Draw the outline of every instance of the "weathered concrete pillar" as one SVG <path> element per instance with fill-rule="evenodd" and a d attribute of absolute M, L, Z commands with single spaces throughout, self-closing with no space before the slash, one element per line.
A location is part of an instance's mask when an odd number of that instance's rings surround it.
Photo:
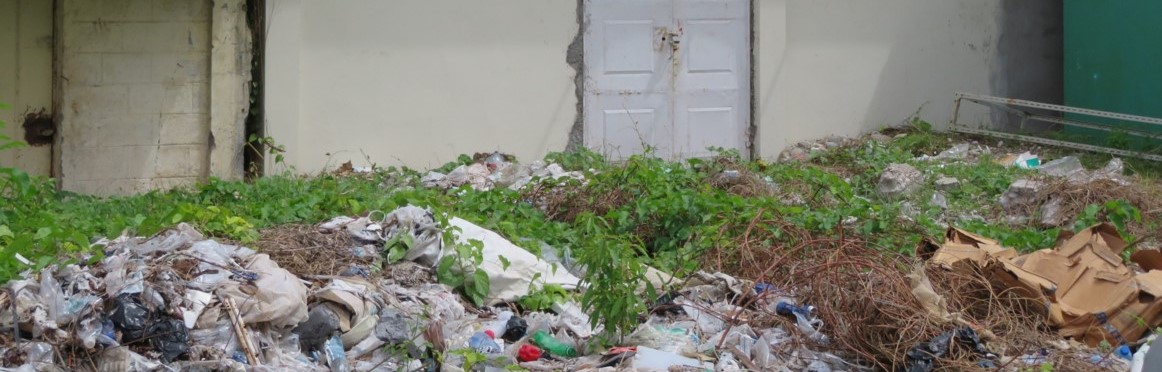
<path fill-rule="evenodd" d="M 210 175 L 221 179 L 234 180 L 241 179 L 244 175 L 245 120 L 248 116 L 252 53 L 251 35 L 247 25 L 245 0 L 214 0 L 212 15 L 212 35 L 210 96 L 211 102 L 210 129 L 211 134 Z"/>

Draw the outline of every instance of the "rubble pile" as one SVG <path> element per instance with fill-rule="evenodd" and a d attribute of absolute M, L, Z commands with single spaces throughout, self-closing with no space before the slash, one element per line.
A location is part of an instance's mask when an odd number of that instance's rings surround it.
<path fill-rule="evenodd" d="M 583 174 L 578 171 L 565 171 L 561 165 L 554 163 L 546 165 L 543 161 L 535 161 L 527 165 L 514 162 L 511 156 L 496 152 L 485 156 L 478 156 L 475 162 L 469 165 L 461 165 L 446 174 L 432 171 L 425 175 L 421 180 L 426 187 L 435 187 L 447 189 L 468 185 L 474 189 L 480 191 L 488 190 L 494 187 L 506 187 L 514 190 L 518 190 L 536 179 L 569 179 L 584 180 Z"/>
<path fill-rule="evenodd" d="M 291 272 L 262 252 L 209 239 L 185 223 L 151 238 L 125 237 L 98 242 L 106 256 L 93 264 L 51 265 L 11 283 L 0 308 L 16 317 L 2 317 L 0 327 L 13 331 L 3 337 L 7 366 L 30 370 L 273 370 L 363 371 L 408 369 L 469 370 L 472 364 L 489 370 L 517 364 L 529 370 L 590 370 L 631 367 L 640 370 L 667 370 L 678 365 L 696 369 L 849 370 L 855 367 L 834 354 L 818 351 L 796 341 L 796 332 L 809 332 L 824 340 L 815 311 L 787 297 L 769 297 L 752 303 L 744 312 L 779 314 L 794 320 L 795 331 L 780 326 L 754 327 L 734 322 L 747 316 L 731 301 L 763 292 L 763 287 L 722 274 L 699 273 L 655 303 L 657 311 L 615 348 L 602 348 L 590 342 L 601 332 L 575 302 L 554 304 L 554 313 L 526 312 L 500 307 L 528 294 L 534 280 L 578 291 L 583 282 L 571 272 L 584 273 L 572 261 L 546 262 L 498 235 L 455 216 L 440 227 L 432 211 L 410 206 L 374 217 L 338 217 L 320 224 L 313 233 L 326 236 L 348 235 L 351 246 L 310 247 L 318 256 L 360 253 L 406 233 L 413 243 L 400 262 L 375 270 L 382 262 L 349 261 L 339 276 Z M 484 307 L 476 308 L 447 286 L 433 282 L 429 271 L 445 257 L 457 254 L 441 236 L 448 227 L 458 229 L 457 242 L 481 241 L 484 261 L 473 269 L 486 273 L 491 284 Z M 671 281 L 666 275 L 651 269 L 659 283 Z M 465 350 L 487 356 L 483 362 L 471 358 Z"/>
<path fill-rule="evenodd" d="M 463 218 L 409 204 L 394 210 L 335 217 L 314 225 L 286 225 L 268 229 L 251 248 L 209 238 L 185 223 L 151 237 L 119 237 L 94 243 L 102 254 L 72 263 L 47 263 L 25 273 L 0 293 L 0 370 L 159 371 L 163 370 L 300 371 L 497 371 L 518 369 L 536 371 L 834 371 L 994 369 L 1012 371 L 1042 368 L 1050 364 L 1059 370 L 1131 370 L 1148 361 L 1152 330 L 1162 325 L 1162 252 L 1131 249 L 1115 227 L 1101 223 L 1075 233 L 1062 233 L 1055 246 L 1024 254 L 945 223 L 944 241 L 927 240 L 911 255 L 888 253 L 863 234 L 852 234 L 864 217 L 835 215 L 834 233 L 811 230 L 760 210 L 750 222 L 737 219 L 718 227 L 722 240 L 699 251 L 702 269 L 676 278 L 647 265 L 638 283 L 624 283 L 649 305 L 632 331 L 610 332 L 575 300 L 588 289 L 586 266 L 574 260 L 569 247 L 555 247 L 534 239 L 512 240 Z M 426 188 L 523 189 L 520 201 L 539 207 L 548 221 L 570 221 L 581 211 L 605 214 L 638 196 L 619 189 L 595 192 L 575 187 L 541 187 L 540 180 L 586 181 L 582 172 L 567 172 L 559 164 L 519 164 L 510 156 L 486 153 L 446 174 L 430 172 L 420 180 Z M 1003 213 L 1019 214 L 1038 209 L 1043 223 L 1060 226 L 1073 214 L 1077 190 L 1098 187 L 1114 190 L 1127 184 L 1118 158 L 1102 169 L 1089 172 L 1072 156 L 1042 164 L 1037 156 L 1028 153 L 1000 158 L 1005 165 L 1029 168 L 998 200 Z M 937 154 L 897 160 L 869 181 L 869 193 L 901 204 L 900 219 L 916 215 L 915 196 L 931 187 L 933 204 L 948 210 L 947 195 L 970 188 L 971 175 L 941 174 L 929 179 L 930 166 L 970 160 L 991 150 L 963 142 Z M 763 197 L 812 210 L 804 196 L 818 191 L 776 184 L 771 177 L 720 158 L 717 169 L 693 179 L 736 197 Z M 808 161 L 810 153 L 852 145 L 854 140 L 831 138 L 791 149 L 788 158 Z M 519 301 L 549 286 L 569 293 L 534 312 Z M 370 172 L 346 165 L 342 175 Z M 646 287 L 658 289 L 658 298 L 646 298 Z M 891 137 L 873 134 L 872 141 L 891 142 Z"/>

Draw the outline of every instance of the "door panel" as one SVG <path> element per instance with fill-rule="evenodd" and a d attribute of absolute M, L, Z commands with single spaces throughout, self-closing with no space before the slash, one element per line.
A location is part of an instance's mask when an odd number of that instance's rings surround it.
<path fill-rule="evenodd" d="M 0 120 L 6 123 L 0 132 L 9 137 L 21 141 L 25 139 L 23 125 L 26 112 L 39 112 L 43 108 L 46 114 L 51 114 L 52 96 L 52 50 L 53 46 L 52 29 L 52 1 L 38 0 L 0 0 L 0 103 L 7 105 L 8 109 L 0 110 Z M 0 151 L 0 166 L 19 168 L 33 175 L 50 176 L 52 145 L 43 144 Z"/>
<path fill-rule="evenodd" d="M 732 1 L 680 0 L 675 2 L 675 17 L 682 35 L 677 53 L 678 71 L 675 76 L 674 121 L 677 148 L 682 157 L 705 157 L 714 155 L 706 148 L 715 147 L 739 150 L 745 154 L 749 116 L 750 88 L 750 26 L 748 2 L 743 0 Z"/>
<path fill-rule="evenodd" d="M 642 153 L 645 145 L 655 146 L 655 154 L 667 158 L 672 156 L 671 107 L 668 94 L 648 94 L 629 96 L 615 94 L 595 96 L 588 107 L 590 124 L 587 128 L 587 133 L 592 136 L 594 146 L 611 159 L 625 159 L 632 155 Z"/>
<path fill-rule="evenodd" d="M 586 144 L 613 159 L 620 159 L 642 152 L 644 143 L 658 146 L 658 155 L 668 156 L 672 147 L 671 109 L 670 98 L 673 87 L 672 71 L 666 48 L 660 37 L 673 22 L 670 2 L 663 0 L 633 1 L 615 0 L 588 0 L 587 25 L 584 41 L 586 65 L 585 99 Z"/>
<path fill-rule="evenodd" d="M 750 39 L 749 0 L 683 0 L 667 1 L 586 0 L 585 63 L 585 144 L 613 159 L 620 159 L 642 152 L 645 144 L 654 147 L 656 156 L 667 158 L 712 156 L 707 147 L 746 150 L 750 93 Z"/>

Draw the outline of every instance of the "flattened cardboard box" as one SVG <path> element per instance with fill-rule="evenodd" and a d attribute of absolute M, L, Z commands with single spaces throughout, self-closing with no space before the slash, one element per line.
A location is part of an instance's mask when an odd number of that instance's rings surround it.
<path fill-rule="evenodd" d="M 929 264 L 952 270 L 980 270 L 992 279 L 1037 303 L 1041 303 L 1049 324 L 1057 328 L 1062 336 L 1076 338 L 1094 347 L 1104 340 L 1116 345 L 1138 340 L 1149 330 L 1162 323 L 1162 271 L 1149 269 L 1162 268 L 1162 255 L 1147 253 L 1134 255 L 1133 260 L 1149 272 L 1137 274 L 1122 262 L 1121 254 L 1127 245 L 1112 225 L 1100 224 L 1059 240 L 1056 248 L 1040 250 L 1026 255 L 1017 255 L 1016 251 L 1001 246 L 998 242 L 954 228 L 947 230 L 945 243 L 929 258 Z"/>

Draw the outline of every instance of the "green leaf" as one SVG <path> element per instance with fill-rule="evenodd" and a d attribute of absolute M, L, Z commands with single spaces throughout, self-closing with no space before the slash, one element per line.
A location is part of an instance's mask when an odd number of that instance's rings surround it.
<path fill-rule="evenodd" d="M 490 280 L 486 272 L 482 270 L 476 270 L 474 274 L 473 283 L 473 289 L 474 299 L 478 306 L 483 304 L 489 293 L 490 289 Z"/>
<path fill-rule="evenodd" d="M 454 256 L 445 256 L 439 261 L 437 268 L 437 278 L 439 282 L 454 288 L 461 287 L 464 283 L 464 278 L 462 273 L 453 272 L 453 268 L 456 262 Z"/>
<path fill-rule="evenodd" d="M 403 259 L 406 255 L 407 249 L 404 248 L 398 245 L 392 245 L 388 250 L 388 254 L 386 258 L 388 263 L 396 263 Z"/>
<path fill-rule="evenodd" d="M 508 270 L 508 269 L 510 265 L 510 261 L 504 256 L 502 255 L 498 256 L 498 257 L 502 267 L 502 270 Z"/>
<path fill-rule="evenodd" d="M 0 225 L 0 238 L 4 237 L 8 237 L 10 238 L 14 236 L 13 232 L 12 231 L 7 225 Z"/>
<path fill-rule="evenodd" d="M 52 234 L 52 229 L 48 227 L 42 227 L 37 230 L 37 231 L 34 237 L 34 240 L 42 240 L 46 238 L 50 235 Z"/>
<path fill-rule="evenodd" d="M 43 256 L 38 258 L 35 266 L 35 270 L 40 270 L 46 267 L 56 259 L 53 257 L 47 256 Z"/>

